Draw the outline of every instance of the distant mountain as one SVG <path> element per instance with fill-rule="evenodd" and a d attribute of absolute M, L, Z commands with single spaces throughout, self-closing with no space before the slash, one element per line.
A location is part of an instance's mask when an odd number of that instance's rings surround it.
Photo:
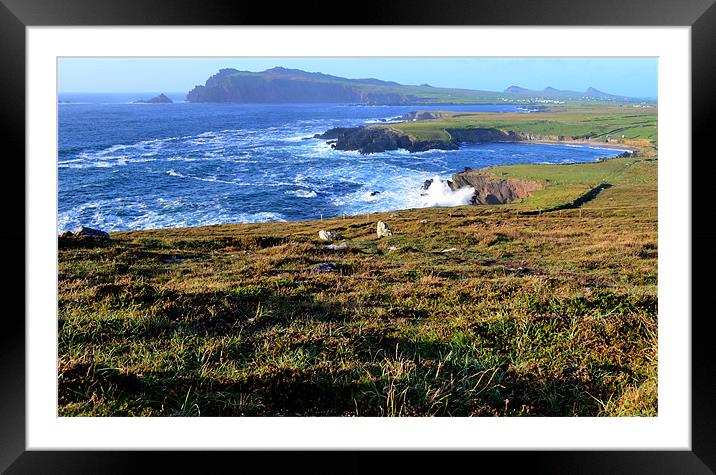
<path fill-rule="evenodd" d="M 504 93 L 526 96 L 538 99 L 556 99 L 569 100 L 592 101 L 596 100 L 601 101 L 608 101 L 629 102 L 638 101 L 641 99 L 632 98 L 606 93 L 590 86 L 586 91 L 582 92 L 566 90 L 560 90 L 553 87 L 547 87 L 540 91 L 536 90 L 532 90 L 513 85 L 504 90 Z"/>
<path fill-rule="evenodd" d="M 520 103 L 529 102 L 528 98 L 539 97 L 573 97 L 577 100 L 585 94 L 547 88 L 543 91 L 533 91 L 513 85 L 501 92 L 433 87 L 427 84 L 417 85 L 405 85 L 373 78 L 349 79 L 317 72 L 308 72 L 297 69 L 276 67 L 260 72 L 241 71 L 231 68 L 222 69 L 216 74 L 207 79 L 204 85 L 197 85 L 186 96 L 188 102 L 269 103 L 354 103 L 370 105 L 414 105 L 443 104 Z M 612 100 L 610 96 L 595 90 L 595 100 Z"/>
<path fill-rule="evenodd" d="M 520 94 L 532 92 L 530 90 L 517 86 L 513 85 L 509 87 L 503 92 L 510 94 Z"/>

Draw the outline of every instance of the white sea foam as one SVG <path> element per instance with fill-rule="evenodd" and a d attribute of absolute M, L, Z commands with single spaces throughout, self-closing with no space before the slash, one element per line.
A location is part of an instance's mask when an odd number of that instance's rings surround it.
<path fill-rule="evenodd" d="M 294 196 L 301 198 L 314 198 L 318 196 L 318 195 L 315 191 L 309 190 L 291 190 L 285 192 L 286 194 Z"/>
<path fill-rule="evenodd" d="M 228 180 L 220 179 L 215 176 L 211 175 L 203 177 L 199 176 L 187 175 L 177 172 L 173 169 L 167 170 L 166 174 L 170 176 L 186 179 L 190 179 L 199 181 L 220 183 L 238 186 L 254 186 L 250 183 L 243 182 L 236 180 Z"/>
<path fill-rule="evenodd" d="M 439 176 L 434 176 L 432 182 L 421 198 L 424 207 L 439 206 L 456 206 L 469 204 L 474 193 L 475 189 L 471 187 L 463 187 L 453 192 L 446 181 L 442 180 Z"/>

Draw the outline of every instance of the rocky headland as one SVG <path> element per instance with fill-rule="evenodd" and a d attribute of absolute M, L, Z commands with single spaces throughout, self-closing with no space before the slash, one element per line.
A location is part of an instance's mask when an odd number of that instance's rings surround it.
<path fill-rule="evenodd" d="M 357 151 L 363 154 L 378 153 L 391 150 L 403 149 L 413 152 L 420 152 L 434 149 L 441 150 L 457 150 L 461 143 L 506 142 L 528 141 L 533 139 L 531 135 L 491 128 L 445 129 L 449 136 L 444 139 L 426 140 L 415 139 L 392 128 L 380 126 L 361 126 L 349 128 L 333 128 L 322 134 L 316 134 L 313 138 L 320 138 L 328 141 L 335 150 Z"/>

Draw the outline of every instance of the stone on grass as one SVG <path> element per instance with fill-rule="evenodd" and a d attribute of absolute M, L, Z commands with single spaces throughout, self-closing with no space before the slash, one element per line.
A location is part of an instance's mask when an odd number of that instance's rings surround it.
<path fill-rule="evenodd" d="M 323 246 L 324 249 L 328 250 L 337 251 L 342 250 L 346 250 L 348 246 L 347 245 L 346 243 L 341 243 L 339 244 L 331 244 Z"/>
<path fill-rule="evenodd" d="M 335 272 L 339 271 L 338 270 L 334 263 L 328 262 L 324 262 L 316 265 L 310 270 L 314 273 L 326 273 Z"/>
<path fill-rule="evenodd" d="M 320 230 L 318 234 L 319 234 L 319 238 L 324 241 L 331 241 L 335 240 L 342 239 L 342 236 L 334 232 L 322 230 Z"/>
<path fill-rule="evenodd" d="M 97 239 L 108 240 L 110 237 L 108 233 L 104 231 L 87 227 L 81 227 L 74 233 L 74 237 L 79 238 L 93 238 Z"/>
<path fill-rule="evenodd" d="M 377 233 L 378 237 L 383 237 L 392 236 L 392 232 L 386 223 L 382 222 L 383 221 L 378 221 L 377 226 Z"/>

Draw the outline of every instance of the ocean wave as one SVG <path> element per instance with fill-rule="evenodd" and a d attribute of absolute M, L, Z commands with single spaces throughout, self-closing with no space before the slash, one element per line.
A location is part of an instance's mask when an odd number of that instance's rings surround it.
<path fill-rule="evenodd" d="M 454 191 L 450 188 L 446 180 L 442 180 L 439 176 L 434 176 L 430 185 L 425 193 L 421 193 L 423 207 L 446 206 L 456 206 L 469 204 L 475 191 L 474 187 L 464 187 Z"/>
<path fill-rule="evenodd" d="M 301 198 L 314 198 L 318 196 L 318 195 L 315 191 L 309 190 L 290 190 L 285 192 L 285 194 L 295 196 Z"/>
<path fill-rule="evenodd" d="M 211 175 L 203 177 L 183 174 L 171 169 L 165 172 L 169 176 L 206 182 L 227 184 L 231 185 L 240 186 L 253 186 L 252 183 L 243 182 L 235 180 L 227 180 L 221 179 L 215 176 Z"/>
<path fill-rule="evenodd" d="M 280 213 L 267 211 L 251 212 L 233 212 L 224 208 L 218 202 L 197 208 L 189 205 L 184 199 L 159 199 L 148 202 L 140 202 L 119 198 L 110 200 L 98 200 L 82 204 L 58 213 L 57 224 L 57 232 L 74 231 L 81 226 L 89 226 L 112 232 L 117 231 L 140 229 L 153 229 L 211 225 L 231 223 L 242 224 L 256 222 L 279 222 L 286 221 L 286 217 Z"/>

